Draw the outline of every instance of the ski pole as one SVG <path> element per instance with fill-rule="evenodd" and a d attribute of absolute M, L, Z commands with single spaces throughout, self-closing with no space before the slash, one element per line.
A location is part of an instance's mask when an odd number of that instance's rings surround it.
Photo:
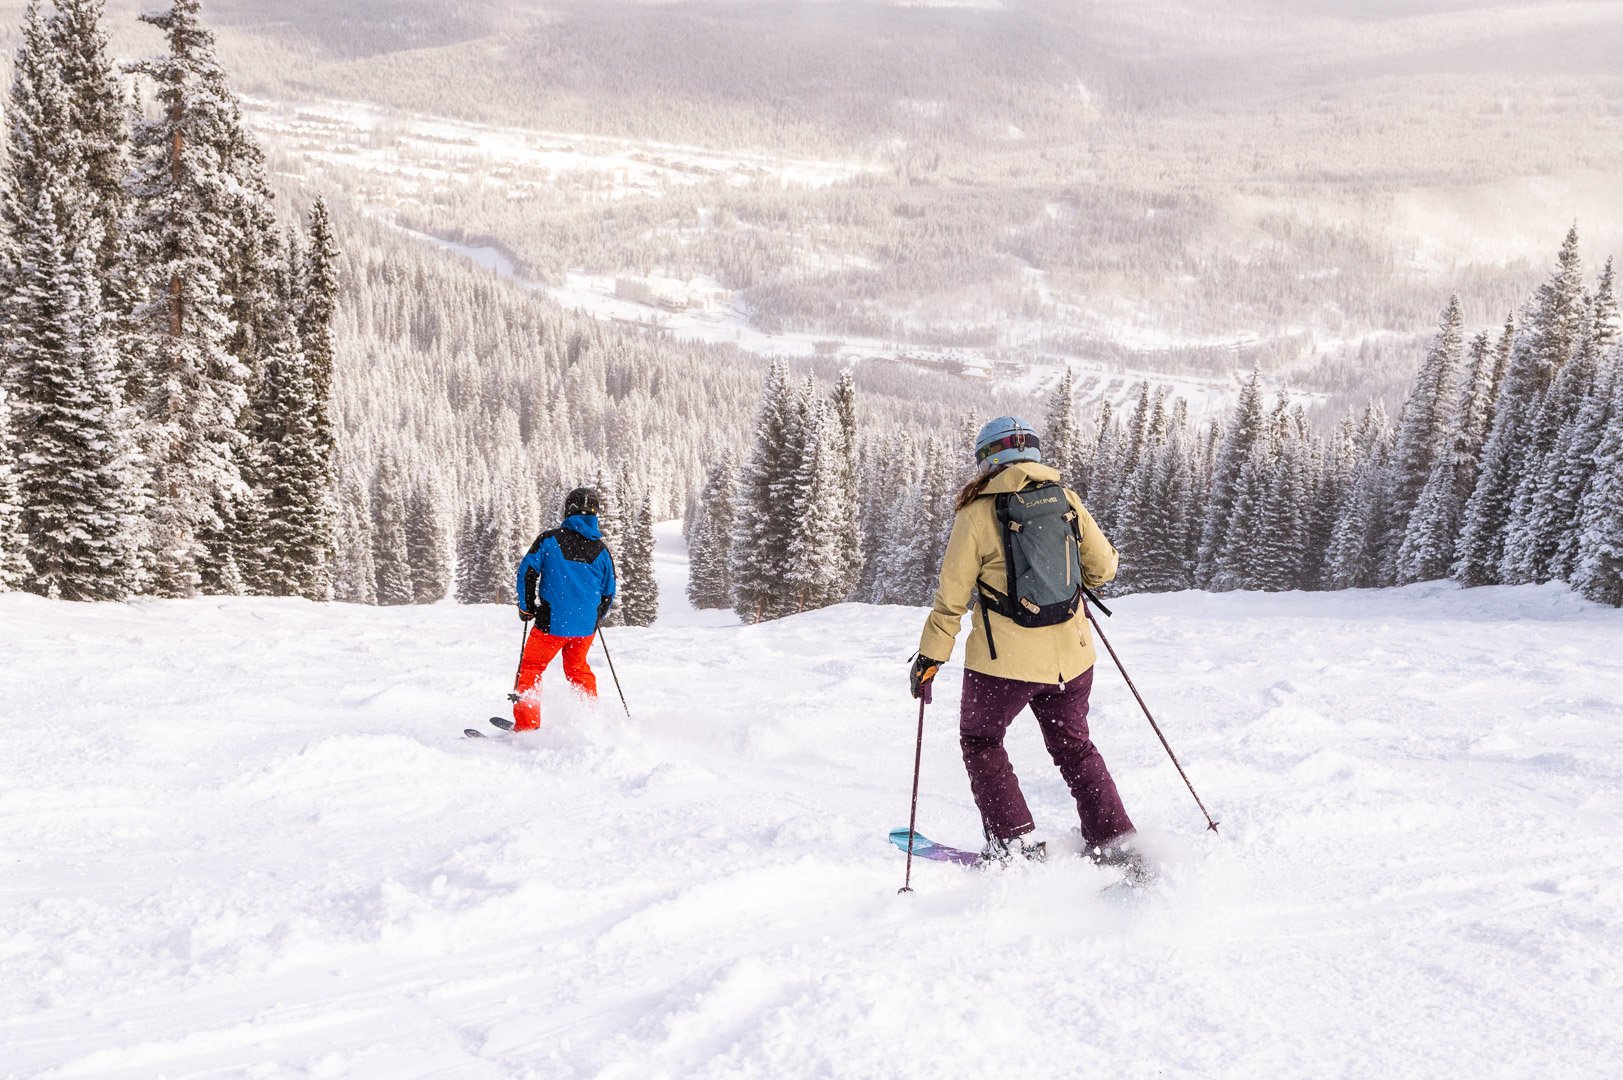
<path fill-rule="evenodd" d="M 1182 766 L 1155 720 L 1148 707 L 1101 628 L 1090 607 L 1087 616 L 1147 718 L 1152 728 L 1174 764 L 1207 821 L 1209 830 L 1218 833 L 1218 822 L 1213 820 L 1194 788 Z"/>
<path fill-rule="evenodd" d="M 903 887 L 898 890 L 899 894 L 911 892 L 910 877 L 915 835 L 917 806 L 920 776 L 926 699 L 921 695 L 919 706 L 919 718 L 916 745 L 908 835 L 907 860 Z"/>
<path fill-rule="evenodd" d="M 517 703 L 520 698 L 517 689 L 519 678 L 522 672 L 523 659 L 527 644 L 531 624 L 529 620 L 522 620 L 521 625 L 521 645 L 519 657 L 519 666 L 515 673 L 514 691 L 509 693 L 508 698 L 510 702 Z"/>
<path fill-rule="evenodd" d="M 606 636 L 602 632 L 601 626 L 597 632 L 597 637 L 602 646 L 618 693 L 622 702 L 622 706 L 629 720 L 631 715 L 619 680 L 617 676 L 606 640 Z"/>

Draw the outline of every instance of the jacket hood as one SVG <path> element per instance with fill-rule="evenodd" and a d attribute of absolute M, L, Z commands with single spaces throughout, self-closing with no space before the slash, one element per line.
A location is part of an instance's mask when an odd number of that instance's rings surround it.
<path fill-rule="evenodd" d="M 992 495 L 1017 491 L 1030 483 L 1053 482 L 1057 483 L 1061 481 L 1060 473 L 1053 467 L 1036 462 L 1022 462 L 1014 463 L 992 478 L 984 490 L 984 494 Z"/>
<path fill-rule="evenodd" d="M 575 514 L 564 519 L 561 526 L 592 540 L 602 540 L 602 535 L 597 516 L 586 514 Z"/>

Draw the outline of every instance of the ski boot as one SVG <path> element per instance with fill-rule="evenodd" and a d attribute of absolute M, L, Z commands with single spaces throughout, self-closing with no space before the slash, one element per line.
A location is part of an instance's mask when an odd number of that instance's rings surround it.
<path fill-rule="evenodd" d="M 988 835 L 985 846 L 980 854 L 980 866 L 987 867 L 993 865 L 1008 866 L 1018 858 L 1033 862 L 1040 862 L 1046 860 L 1046 842 L 1029 840 L 1030 833 L 1026 833 L 1012 838 L 1002 839 Z"/>
<path fill-rule="evenodd" d="M 1101 844 L 1089 845 L 1084 841 L 1083 856 L 1098 866 L 1122 870 L 1125 883 L 1134 887 L 1148 885 L 1158 878 L 1157 869 L 1146 854 L 1133 841 L 1133 834 L 1129 833 Z"/>

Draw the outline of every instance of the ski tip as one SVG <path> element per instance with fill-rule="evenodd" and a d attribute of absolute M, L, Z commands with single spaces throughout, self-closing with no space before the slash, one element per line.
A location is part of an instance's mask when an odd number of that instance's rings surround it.
<path fill-rule="evenodd" d="M 510 731 L 514 730 L 514 722 L 511 718 L 493 716 L 489 718 L 489 723 L 493 726 L 501 730 Z"/>
<path fill-rule="evenodd" d="M 463 735 L 468 738 L 479 738 L 481 739 L 486 737 L 484 733 L 478 730 L 471 728 L 464 729 Z"/>

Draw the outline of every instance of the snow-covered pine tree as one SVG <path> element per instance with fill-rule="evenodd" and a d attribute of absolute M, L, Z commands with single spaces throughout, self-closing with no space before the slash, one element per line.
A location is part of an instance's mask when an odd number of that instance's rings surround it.
<path fill-rule="evenodd" d="M 839 485 L 845 496 L 839 502 L 839 513 L 836 526 L 841 539 L 839 556 L 842 572 L 839 583 L 839 600 L 849 599 L 857 588 L 862 576 L 864 552 L 860 499 L 861 465 L 855 382 L 853 372 L 846 368 L 834 393 L 833 405 L 840 445 L 840 462 Z"/>
<path fill-rule="evenodd" d="M 1170 388 L 1162 384 L 1154 390 L 1151 411 L 1145 427 L 1145 454 L 1150 454 L 1158 450 L 1169 436 L 1169 425 L 1172 421 L 1172 415 L 1176 410 L 1169 410 Z M 1178 405 L 1187 409 L 1180 397 Z"/>
<path fill-rule="evenodd" d="M 1615 384 L 1623 368 L 1623 347 L 1619 347 L 1619 316 L 1612 259 L 1607 260 L 1593 298 L 1584 341 L 1578 355 L 1557 378 L 1557 385 L 1566 385 L 1568 415 L 1549 457 L 1545 480 L 1534 501 L 1529 547 L 1550 553 L 1546 570 L 1551 579 L 1570 580 L 1575 569 L 1583 501 L 1594 474 L 1598 449 L 1613 418 L 1612 405 Z"/>
<path fill-rule="evenodd" d="M 1203 524 L 1207 517 L 1211 485 L 1211 462 L 1215 456 L 1217 429 L 1213 424 L 1204 437 L 1197 432 L 1190 435 L 1188 448 L 1185 457 L 1185 479 L 1187 506 L 1184 516 L 1186 523 L 1186 543 L 1183 562 L 1188 578 L 1187 588 L 1197 588 L 1194 578 Z M 1186 425 L 1182 430 L 1189 431 Z"/>
<path fill-rule="evenodd" d="M 13 455 L 27 547 L 39 545 L 28 587 L 43 593 L 78 598 L 122 598 L 141 586 L 140 563 L 132 557 L 142 485 L 116 349 L 117 327 L 104 311 L 101 256 L 117 217 L 120 193 L 106 184 L 108 162 L 121 163 L 124 136 L 119 115 L 102 124 L 87 108 L 110 91 L 116 96 L 95 14 L 82 2 L 63 4 L 47 19 L 35 3 L 27 9 L 7 111 L 7 157 L 0 187 L 0 221 L 8 254 L 0 281 L 8 343 L 0 375 L 10 388 L 14 417 Z"/>
<path fill-rule="evenodd" d="M 1136 469 L 1142 457 L 1149 434 L 1153 405 L 1152 393 L 1147 381 L 1139 384 L 1138 398 L 1127 423 L 1123 453 L 1118 465 L 1119 484 Z"/>
<path fill-rule="evenodd" d="M 1145 457 L 1126 479 L 1118 501 L 1115 527 L 1110 535 L 1120 557 L 1116 578 L 1110 583 L 1112 591 L 1125 593 L 1151 591 L 1145 583 L 1161 576 L 1163 568 L 1152 562 L 1150 553 L 1167 531 L 1167 507 L 1155 502 L 1157 461 L 1154 457 Z"/>
<path fill-rule="evenodd" d="M 539 530 L 533 525 L 540 515 L 533 499 L 521 485 L 518 471 L 511 471 L 493 486 L 493 495 L 483 513 L 483 525 L 478 534 L 476 558 L 468 585 L 469 600 L 462 602 L 515 605 L 516 567 L 533 542 Z"/>
<path fill-rule="evenodd" d="M 627 520 L 630 495 L 629 484 L 624 469 L 612 474 L 600 468 L 592 485 L 598 494 L 600 507 L 597 515 L 603 541 L 614 559 L 619 595 L 604 624 L 608 626 L 624 626 L 626 597 L 624 592 L 627 573 L 627 548 L 631 522 Z"/>
<path fill-rule="evenodd" d="M 406 544 L 411 570 L 412 601 L 417 604 L 432 604 L 444 599 L 450 590 L 452 582 L 448 498 L 438 472 L 429 468 L 412 487 L 406 503 Z"/>
<path fill-rule="evenodd" d="M 1152 408 L 1152 396 L 1146 381 L 1138 385 L 1138 396 L 1133 410 L 1127 417 L 1125 424 L 1118 424 L 1108 439 L 1101 439 L 1100 452 L 1103 458 L 1108 443 L 1110 464 L 1106 467 L 1101 463 L 1089 484 L 1089 492 L 1099 505 L 1097 510 L 1090 509 L 1099 525 L 1107 534 L 1113 534 L 1119 527 L 1126 488 L 1144 456 Z"/>
<path fill-rule="evenodd" d="M 1275 450 L 1271 440 L 1265 436 L 1254 439 L 1234 485 L 1229 521 L 1223 531 L 1223 546 L 1216 558 L 1211 579 L 1207 587 L 1209 591 L 1222 592 L 1255 587 L 1256 564 L 1255 553 L 1263 538 L 1264 520 L 1271 494 L 1269 489 L 1276 472 Z"/>
<path fill-rule="evenodd" d="M 1239 399 L 1231 414 L 1214 461 L 1207 513 L 1202 526 L 1195 582 L 1202 588 L 1210 585 L 1216 573 L 1219 558 L 1226 545 L 1226 533 L 1230 524 L 1240 474 L 1251 456 L 1252 446 L 1263 432 L 1263 418 L 1261 402 L 1260 374 L 1254 370 L 1241 392 Z"/>
<path fill-rule="evenodd" d="M 338 477 L 336 444 L 331 420 L 334 361 L 334 324 L 339 300 L 338 251 L 333 235 L 330 217 L 324 201 L 317 197 L 308 218 L 308 245 L 301 251 L 290 246 L 290 257 L 298 258 L 300 273 L 295 279 L 297 326 L 301 352 L 308 375 L 310 397 L 308 411 L 312 439 L 308 459 L 301 466 L 306 488 L 321 497 L 310 501 L 306 531 L 313 546 L 307 560 L 302 592 L 308 596 L 323 591 L 328 567 L 332 563 L 336 484 Z"/>
<path fill-rule="evenodd" d="M 1399 585 L 1447 577 L 1457 539 L 1460 513 L 1464 504 L 1457 497 L 1457 469 L 1450 460 L 1438 460 L 1412 512 L 1394 568 L 1395 582 Z"/>
<path fill-rule="evenodd" d="M 931 544 L 928 529 L 926 504 L 928 498 L 926 480 L 920 479 L 909 486 L 900 498 L 888 524 L 885 541 L 880 545 L 872 603 L 884 604 L 915 605 L 927 603 L 930 583 L 921 571 Z"/>
<path fill-rule="evenodd" d="M 1358 430 L 1356 446 L 1357 464 L 1348 483 L 1332 529 L 1321 578 L 1326 588 L 1337 589 L 1370 587 L 1376 582 L 1379 572 L 1380 544 L 1387 531 L 1385 500 L 1387 492 L 1386 475 L 1392 444 L 1392 432 L 1384 410 L 1377 402 L 1367 408 Z"/>
<path fill-rule="evenodd" d="M 725 609 L 732 606 L 732 588 L 730 574 L 730 559 L 733 528 L 733 505 L 735 494 L 735 466 L 730 454 L 725 454 L 712 468 L 701 493 L 688 531 L 689 559 L 688 597 L 693 606 L 700 609 Z"/>
<path fill-rule="evenodd" d="M 154 589 L 161 595 L 188 596 L 205 584 L 226 592 L 238 576 L 229 542 L 231 504 L 246 491 L 239 459 L 248 370 L 228 348 L 234 331 L 224 269 L 241 237 L 234 205 L 238 182 L 231 170 L 232 141 L 238 129 L 235 107 L 214 57 L 212 35 L 198 23 L 198 0 L 175 0 L 168 11 L 141 16 L 167 36 L 169 52 L 131 67 L 151 80 L 157 115 L 137 123 L 133 138 L 131 251 L 138 269 L 137 286 L 146 299 L 134 310 L 134 364 L 151 374 L 152 392 L 144 402 L 146 454 L 152 471 L 151 558 Z"/>
<path fill-rule="evenodd" d="M 371 494 L 372 550 L 378 603 L 382 605 L 403 605 L 414 601 L 413 570 L 406 527 L 407 507 L 406 481 L 398 460 L 390 452 L 380 459 Z"/>
<path fill-rule="evenodd" d="M 234 554 L 250 591 L 262 595 L 299 595 L 305 560 L 310 557 L 306 506 L 312 496 L 302 466 L 312 441 L 308 413 L 310 388 L 307 369 L 296 331 L 292 277 L 285 258 L 280 261 L 273 285 L 280 302 L 276 309 L 256 314 L 258 339 L 253 360 L 246 423 L 249 437 L 239 453 L 243 476 L 249 490 L 237 503 L 238 534 L 234 539 Z"/>
<path fill-rule="evenodd" d="M 0 592 L 10 591 L 21 587 L 32 575 L 24 550 L 25 539 L 22 526 L 22 510 L 19 497 L 15 463 L 12 456 L 11 413 L 8 396 L 4 385 L 0 385 Z"/>
<path fill-rule="evenodd" d="M 1592 415 L 1588 407 L 1595 401 L 1600 365 L 1587 347 L 1583 347 L 1561 370 L 1547 392 L 1540 412 L 1559 412 L 1565 416 L 1550 450 L 1536 464 L 1529 460 L 1528 467 L 1537 469 L 1537 481 L 1523 481 L 1513 507 L 1500 568 L 1508 583 L 1541 583 L 1562 576 L 1556 561 L 1562 544 L 1576 529 L 1578 508 L 1593 469 L 1593 454 L 1604 431 L 1604 417 Z M 1587 442 L 1581 461 L 1572 461 L 1576 441 Z M 1592 423 L 1593 429 L 1581 430 Z"/>
<path fill-rule="evenodd" d="M 781 603 L 784 562 L 787 557 L 793 502 L 789 488 L 798 465 L 796 392 L 790 384 L 786 364 L 776 360 L 767 377 L 757 419 L 755 445 L 739 476 L 731 566 L 735 610 L 748 622 L 776 616 Z"/>
<path fill-rule="evenodd" d="M 474 604 L 486 602 L 483 590 L 488 580 L 495 512 L 494 505 L 487 496 L 468 501 L 464 516 L 458 530 L 455 575 L 455 598 L 459 604 Z M 344 562 L 340 548 L 340 565 Z"/>
<path fill-rule="evenodd" d="M 364 486 L 351 475 L 338 490 L 332 580 L 334 598 L 342 603 L 377 604 L 376 569 L 372 554 L 373 547 L 369 497 Z"/>
<path fill-rule="evenodd" d="M 1315 438 L 1308 444 L 1307 477 L 1307 493 L 1304 516 L 1305 547 L 1302 568 L 1301 588 L 1309 590 L 1322 589 L 1325 565 L 1337 509 L 1342 501 L 1344 487 L 1357 459 L 1346 450 L 1355 430 L 1348 417 L 1328 438 Z M 1341 472 L 1345 461 L 1345 475 Z"/>
<path fill-rule="evenodd" d="M 58 207 L 64 250 L 71 254 L 87 243 L 94 249 L 98 307 L 110 320 L 107 332 L 117 335 L 119 321 L 127 312 L 127 272 L 121 223 L 128 142 L 125 97 L 115 73 L 101 26 L 102 0 L 58 0 L 53 15 L 43 18 L 38 2 L 28 4 L 21 43 L 16 55 L 7 120 L 9 160 L 0 203 L 0 221 L 13 228 L 34 212 L 46 167 L 51 171 L 50 189 Z"/>
<path fill-rule="evenodd" d="M 620 575 L 620 604 L 623 624 L 631 626 L 653 626 L 658 614 L 658 589 L 654 566 L 654 543 L 652 502 L 649 496 L 644 495 L 635 502 L 635 510 L 627 515 L 629 519 L 621 557 L 618 563 Z"/>
<path fill-rule="evenodd" d="M 1573 586 L 1590 600 L 1623 607 L 1623 376 L 1613 381 L 1610 422 L 1597 449 L 1592 479 L 1582 501 L 1572 579 Z"/>
<path fill-rule="evenodd" d="M 124 599 L 142 585 L 138 543 L 142 484 L 131 413 L 126 406 L 113 343 L 100 308 L 95 246 L 88 238 L 71 253 L 66 251 L 47 165 L 33 216 L 18 224 L 19 261 L 11 285 L 8 313 L 12 338 L 9 363 L 22 390 L 14 419 L 21 507 L 32 574 L 26 587 L 47 596 L 77 600 Z"/>
<path fill-rule="evenodd" d="M 1156 591 L 1175 591 L 1192 588 L 1197 531 L 1202 518 L 1195 485 L 1196 467 L 1186 424 L 1181 423 L 1173 429 L 1170 438 L 1158 449 L 1154 484 L 1155 498 L 1165 509 L 1163 513 L 1164 529 L 1158 536 L 1152 538 L 1147 560 L 1157 575 L 1146 579 L 1146 588 Z"/>
<path fill-rule="evenodd" d="M 273 522 L 268 505 L 271 455 L 250 434 L 239 447 L 238 460 L 245 488 L 229 505 L 226 512 L 227 532 L 217 537 L 213 531 L 207 534 L 209 543 L 224 545 L 230 552 L 229 566 L 234 568 L 240 580 L 240 587 L 219 585 L 206 575 L 203 585 L 204 591 L 211 593 L 261 595 L 286 595 L 288 591 L 284 579 L 273 571 L 270 538 Z M 244 415 L 255 430 L 251 412 Z"/>
<path fill-rule="evenodd" d="M 924 453 L 918 481 L 911 485 L 891 522 L 890 532 L 882 552 L 876 602 L 917 606 L 931 603 L 954 518 L 953 502 L 959 486 L 967 479 L 953 465 L 962 458 L 944 443 L 931 439 Z"/>
<path fill-rule="evenodd" d="M 838 418 L 822 403 L 815 403 L 802 428 L 803 444 L 795 488 L 795 520 L 790 536 L 788 557 L 783 581 L 798 611 L 824 607 L 842 600 L 846 593 L 844 505 L 851 500 L 842 482 L 843 450 Z"/>
<path fill-rule="evenodd" d="M 1542 583 L 1558 575 L 1554 562 L 1564 539 L 1575 530 L 1577 510 L 1592 467 L 1590 461 L 1601 431 L 1580 433 L 1587 406 L 1594 396 L 1604 357 L 1597 352 L 1600 335 L 1594 333 L 1593 318 L 1595 307 L 1588 304 L 1572 355 L 1555 371 L 1534 415 L 1511 508 L 1500 566 L 1501 578 L 1508 583 Z M 1582 460 L 1568 473 L 1573 441 L 1582 437 L 1590 443 Z M 1603 282 L 1609 297 L 1611 282 Z M 1615 302 L 1610 317 L 1615 324 Z"/>
<path fill-rule="evenodd" d="M 1483 450 L 1477 482 L 1466 508 L 1451 574 L 1466 587 L 1499 583 L 1512 504 L 1523 459 L 1520 440 L 1531 423 L 1530 415 L 1542 393 L 1537 369 L 1538 363 L 1530 332 L 1518 331 L 1505 377 L 1494 405 L 1494 420 Z"/>
<path fill-rule="evenodd" d="M 1040 430 L 1041 448 L 1044 461 L 1061 472 L 1063 482 L 1074 491 L 1081 479 L 1071 474 L 1078 456 L 1080 435 L 1076 421 L 1075 380 L 1072 368 L 1068 365 L 1050 398 L 1048 410 Z"/>
<path fill-rule="evenodd" d="M 124 211 L 128 201 L 125 186 L 128 168 L 129 134 L 127 128 L 129 102 L 109 51 L 107 36 L 102 28 L 104 0 L 55 0 L 56 14 L 50 24 L 62 80 L 68 92 L 67 113 L 78 171 L 72 181 L 79 201 L 73 209 L 84 219 L 83 235 L 67 234 L 71 245 L 93 238 L 96 251 L 96 277 L 101 286 L 100 305 L 115 327 L 129 312 L 129 268 L 124 239 Z"/>
<path fill-rule="evenodd" d="M 310 357 L 305 353 L 297 319 L 302 303 L 303 251 L 292 233 L 284 248 L 284 263 L 275 277 L 279 309 L 261 319 L 260 368 L 253 396 L 253 448 L 266 466 L 253 479 L 255 492 L 266 513 L 265 536 L 266 559 L 271 571 L 267 592 L 325 600 L 331 591 L 333 535 L 334 474 L 327 422 L 318 410 L 325 408 Z"/>
<path fill-rule="evenodd" d="M 1146 455 L 1125 489 L 1116 535 L 1112 537 L 1121 555 L 1121 570 L 1117 578 L 1121 592 L 1159 592 L 1188 588 L 1192 584 L 1191 533 L 1194 522 L 1189 488 L 1191 475 L 1187 431 L 1174 428 L 1167 439 L 1159 440 L 1152 454 Z"/>
<path fill-rule="evenodd" d="M 37 214 L 40 193 L 49 188 L 54 199 L 64 195 L 62 187 L 79 173 L 79 159 L 71 132 L 70 93 L 63 79 L 64 64 L 59 44 L 36 0 L 30 0 L 26 10 L 19 44 L 13 60 L 13 76 L 6 109 L 7 156 L 0 191 L 0 218 L 7 240 L 15 238 Z M 21 254 L 13 248 L 4 263 L 8 276 Z"/>
<path fill-rule="evenodd" d="M 1584 291 L 1575 227 L 1568 233 L 1558 258 L 1558 269 L 1536 294 L 1528 365 L 1522 368 L 1518 388 L 1524 406 L 1512 414 L 1519 418 L 1509 459 L 1511 492 L 1500 544 L 1498 579 L 1511 584 L 1547 581 L 1555 544 L 1544 537 L 1535 516 L 1535 505 L 1550 473 L 1557 467 L 1550 462 L 1561 428 L 1576 411 L 1587 381 L 1583 370 L 1566 371 L 1582 352 L 1590 310 Z M 1514 370 L 1509 381 L 1516 383 Z"/>
<path fill-rule="evenodd" d="M 1251 553 L 1252 565 L 1248 574 L 1249 587 L 1269 591 L 1286 591 L 1302 587 L 1307 548 L 1308 445 L 1302 434 L 1293 430 L 1279 442 L 1271 457 L 1271 466 L 1261 510 L 1259 525 Z"/>
<path fill-rule="evenodd" d="M 862 569 L 853 599 L 865 603 L 876 603 L 882 558 L 888 542 L 891 522 L 907 492 L 907 477 L 917 474 L 916 452 L 912 438 L 904 435 L 882 453 L 875 447 L 865 448 L 861 456 L 860 480 L 855 497 L 859 507 L 859 517 L 862 539 Z"/>
<path fill-rule="evenodd" d="M 1453 411 L 1449 445 L 1441 455 L 1418 500 L 1397 559 L 1395 582 L 1403 584 L 1446 577 L 1453 561 L 1468 502 L 1477 483 L 1483 449 L 1490 425 L 1500 364 L 1486 334 L 1479 334 L 1470 345 L 1468 371 Z"/>
<path fill-rule="evenodd" d="M 1473 489 L 1479 472 L 1481 455 L 1491 427 L 1493 412 L 1503 368 L 1499 353 L 1508 353 L 1509 339 L 1513 334 L 1513 328 L 1507 325 L 1500 349 L 1490 349 L 1487 334 L 1479 334 L 1470 348 L 1468 374 L 1461 388 L 1453 424 L 1454 438 L 1449 457 L 1452 463 L 1467 470 L 1463 478 L 1468 481 L 1468 488 Z"/>
<path fill-rule="evenodd" d="M 1097 411 L 1096 438 L 1086 454 L 1087 466 L 1076 471 L 1085 478 L 1080 488 L 1075 488 L 1096 521 L 1108 534 L 1113 531 L 1116 518 L 1116 499 L 1123 481 L 1120 472 L 1122 449 L 1125 439 L 1121 426 L 1109 401 L 1102 400 Z"/>
<path fill-rule="evenodd" d="M 1401 414 L 1388 475 L 1387 505 L 1391 530 L 1383 542 L 1381 581 L 1392 582 L 1398 577 L 1399 553 L 1416 503 L 1450 441 L 1458 373 L 1463 357 L 1463 315 L 1458 295 L 1452 295 L 1442 315 L 1438 331 L 1415 378 Z"/>

